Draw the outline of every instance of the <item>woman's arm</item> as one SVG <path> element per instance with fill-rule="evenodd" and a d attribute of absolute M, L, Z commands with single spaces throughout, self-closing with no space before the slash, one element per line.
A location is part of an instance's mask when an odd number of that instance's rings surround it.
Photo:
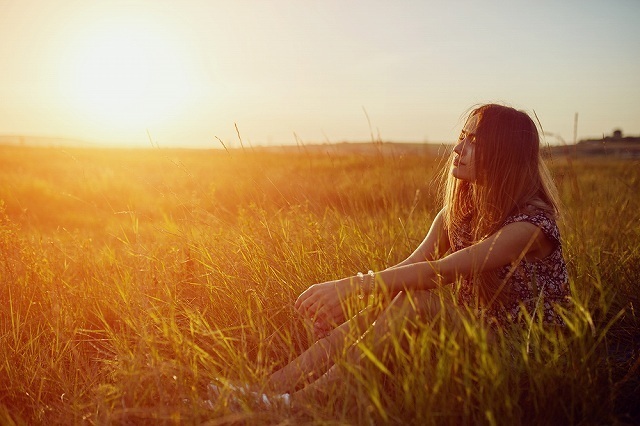
<path fill-rule="evenodd" d="M 435 217 L 425 238 L 412 254 L 403 261 L 386 269 L 384 271 L 404 266 L 426 261 L 433 260 L 440 257 L 449 250 L 449 240 L 443 222 L 443 209 Z M 316 319 L 315 311 L 304 311 L 306 305 L 302 305 L 304 299 L 313 295 L 314 299 L 320 291 L 328 293 L 334 293 L 334 297 L 339 302 L 346 299 L 354 290 L 357 286 L 358 282 L 358 277 L 350 277 L 340 281 L 331 281 L 314 285 L 301 294 L 296 303 L 296 308 L 304 315 Z M 330 311 L 326 311 L 322 321 L 317 321 L 313 324 L 319 324 L 325 327 L 329 327 L 327 321 L 338 323 L 344 320 L 341 303 L 337 303 Z"/>
<path fill-rule="evenodd" d="M 403 261 L 386 269 L 391 269 L 423 261 L 435 260 L 443 256 L 448 251 L 450 247 L 448 235 L 444 227 L 443 218 L 443 210 L 440 210 L 434 219 L 430 228 L 425 238 L 410 256 Z"/>
<path fill-rule="evenodd" d="M 383 271 L 379 273 L 379 277 L 387 286 L 392 293 L 410 288 L 424 290 L 437 287 L 439 283 L 448 284 L 453 282 L 459 277 L 472 275 L 495 269 L 503 266 L 521 261 L 528 253 L 536 251 L 544 244 L 546 238 L 540 229 L 533 224 L 526 222 L 518 222 L 507 225 L 491 236 L 480 242 L 451 254 L 439 260 L 420 262 L 413 267 L 409 265 L 396 270 Z"/>
<path fill-rule="evenodd" d="M 386 290 L 393 294 L 407 289 L 426 290 L 435 288 L 439 285 L 453 283 L 459 276 L 468 276 L 497 268 L 509 264 L 518 262 L 531 252 L 535 252 L 546 243 L 546 238 L 539 227 L 527 222 L 516 222 L 506 226 L 493 235 L 478 243 L 437 260 L 419 261 L 388 269 L 377 273 L 377 279 L 384 283 Z M 357 277 L 348 277 L 343 279 L 314 285 L 301 294 L 296 303 L 296 309 L 303 314 L 313 316 L 330 316 L 342 309 L 341 304 L 343 300 L 359 291 L 368 289 L 359 289 L 359 281 Z"/>

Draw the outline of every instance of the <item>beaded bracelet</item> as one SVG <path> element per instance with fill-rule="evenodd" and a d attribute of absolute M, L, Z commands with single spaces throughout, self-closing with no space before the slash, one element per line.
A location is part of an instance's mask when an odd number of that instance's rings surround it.
<path fill-rule="evenodd" d="M 360 300 L 364 299 L 365 295 L 365 277 L 362 272 L 358 272 L 357 275 L 359 282 L 360 293 L 358 296 Z M 367 271 L 367 276 L 370 277 L 370 281 L 368 283 L 368 294 L 372 294 L 375 287 L 375 272 L 371 270 Z"/>
<path fill-rule="evenodd" d="M 369 269 L 368 274 L 371 278 L 370 282 L 369 283 L 369 293 L 370 295 L 373 294 L 375 287 L 375 272 L 372 270 L 370 270 Z"/>

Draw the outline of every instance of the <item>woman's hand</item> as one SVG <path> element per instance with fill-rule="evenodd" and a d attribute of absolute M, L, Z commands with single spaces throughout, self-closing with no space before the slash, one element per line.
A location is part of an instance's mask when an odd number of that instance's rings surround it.
<path fill-rule="evenodd" d="M 354 292 L 357 287 L 352 284 L 354 281 L 350 278 L 340 280 L 330 281 L 312 285 L 299 296 L 295 304 L 295 309 L 303 316 L 320 322 L 325 325 L 342 323 L 345 317 L 343 304 Z"/>
<path fill-rule="evenodd" d="M 332 330 L 336 328 L 337 324 L 332 321 L 332 323 L 328 323 L 323 320 L 319 319 L 313 320 L 315 319 L 303 317 L 303 321 L 306 325 L 306 330 L 311 331 L 314 341 L 317 341 L 330 334 Z"/>

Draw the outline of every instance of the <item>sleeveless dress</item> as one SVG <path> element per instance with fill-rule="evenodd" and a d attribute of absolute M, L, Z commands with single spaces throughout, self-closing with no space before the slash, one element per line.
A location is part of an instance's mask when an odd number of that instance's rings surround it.
<path fill-rule="evenodd" d="M 564 325 L 562 318 L 554 309 L 555 304 L 567 306 L 569 299 L 568 273 L 563 256 L 559 230 L 555 221 L 547 217 L 543 212 L 539 211 L 532 214 L 520 213 L 511 216 L 506 219 L 502 226 L 517 222 L 529 222 L 540 228 L 543 233 L 555 246 L 552 252 L 546 257 L 532 262 L 524 259 L 517 265 L 507 265 L 497 269 L 497 274 L 500 283 L 506 282 L 504 286 L 509 295 L 508 299 L 488 306 L 478 305 L 476 312 L 491 324 L 503 326 L 522 320 L 523 308 L 527 310 L 528 314 L 535 317 L 542 314 L 542 322 L 550 324 Z M 477 303 L 472 278 L 462 278 L 457 294 L 459 303 L 472 307 Z M 469 246 L 459 240 L 453 240 L 453 250 L 457 251 Z"/>

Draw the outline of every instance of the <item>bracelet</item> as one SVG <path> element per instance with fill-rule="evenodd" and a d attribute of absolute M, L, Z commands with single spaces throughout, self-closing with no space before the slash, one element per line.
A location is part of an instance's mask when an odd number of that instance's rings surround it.
<path fill-rule="evenodd" d="M 360 293 L 358 296 L 360 300 L 364 299 L 365 295 L 365 280 L 365 276 L 362 272 L 358 272 L 357 275 L 359 282 Z M 375 272 L 371 270 L 367 271 L 367 275 L 370 279 L 368 281 L 367 286 L 368 294 L 372 294 L 375 287 Z"/>
<path fill-rule="evenodd" d="M 369 277 L 371 277 L 371 279 L 369 283 L 369 289 L 368 287 L 369 293 L 369 295 L 372 295 L 374 291 L 375 287 L 375 273 L 373 270 L 369 270 L 368 273 Z"/>
<path fill-rule="evenodd" d="M 364 275 L 362 272 L 358 272 L 357 275 L 357 276 L 359 280 L 359 285 L 360 293 L 358 296 L 359 299 L 364 299 Z"/>

